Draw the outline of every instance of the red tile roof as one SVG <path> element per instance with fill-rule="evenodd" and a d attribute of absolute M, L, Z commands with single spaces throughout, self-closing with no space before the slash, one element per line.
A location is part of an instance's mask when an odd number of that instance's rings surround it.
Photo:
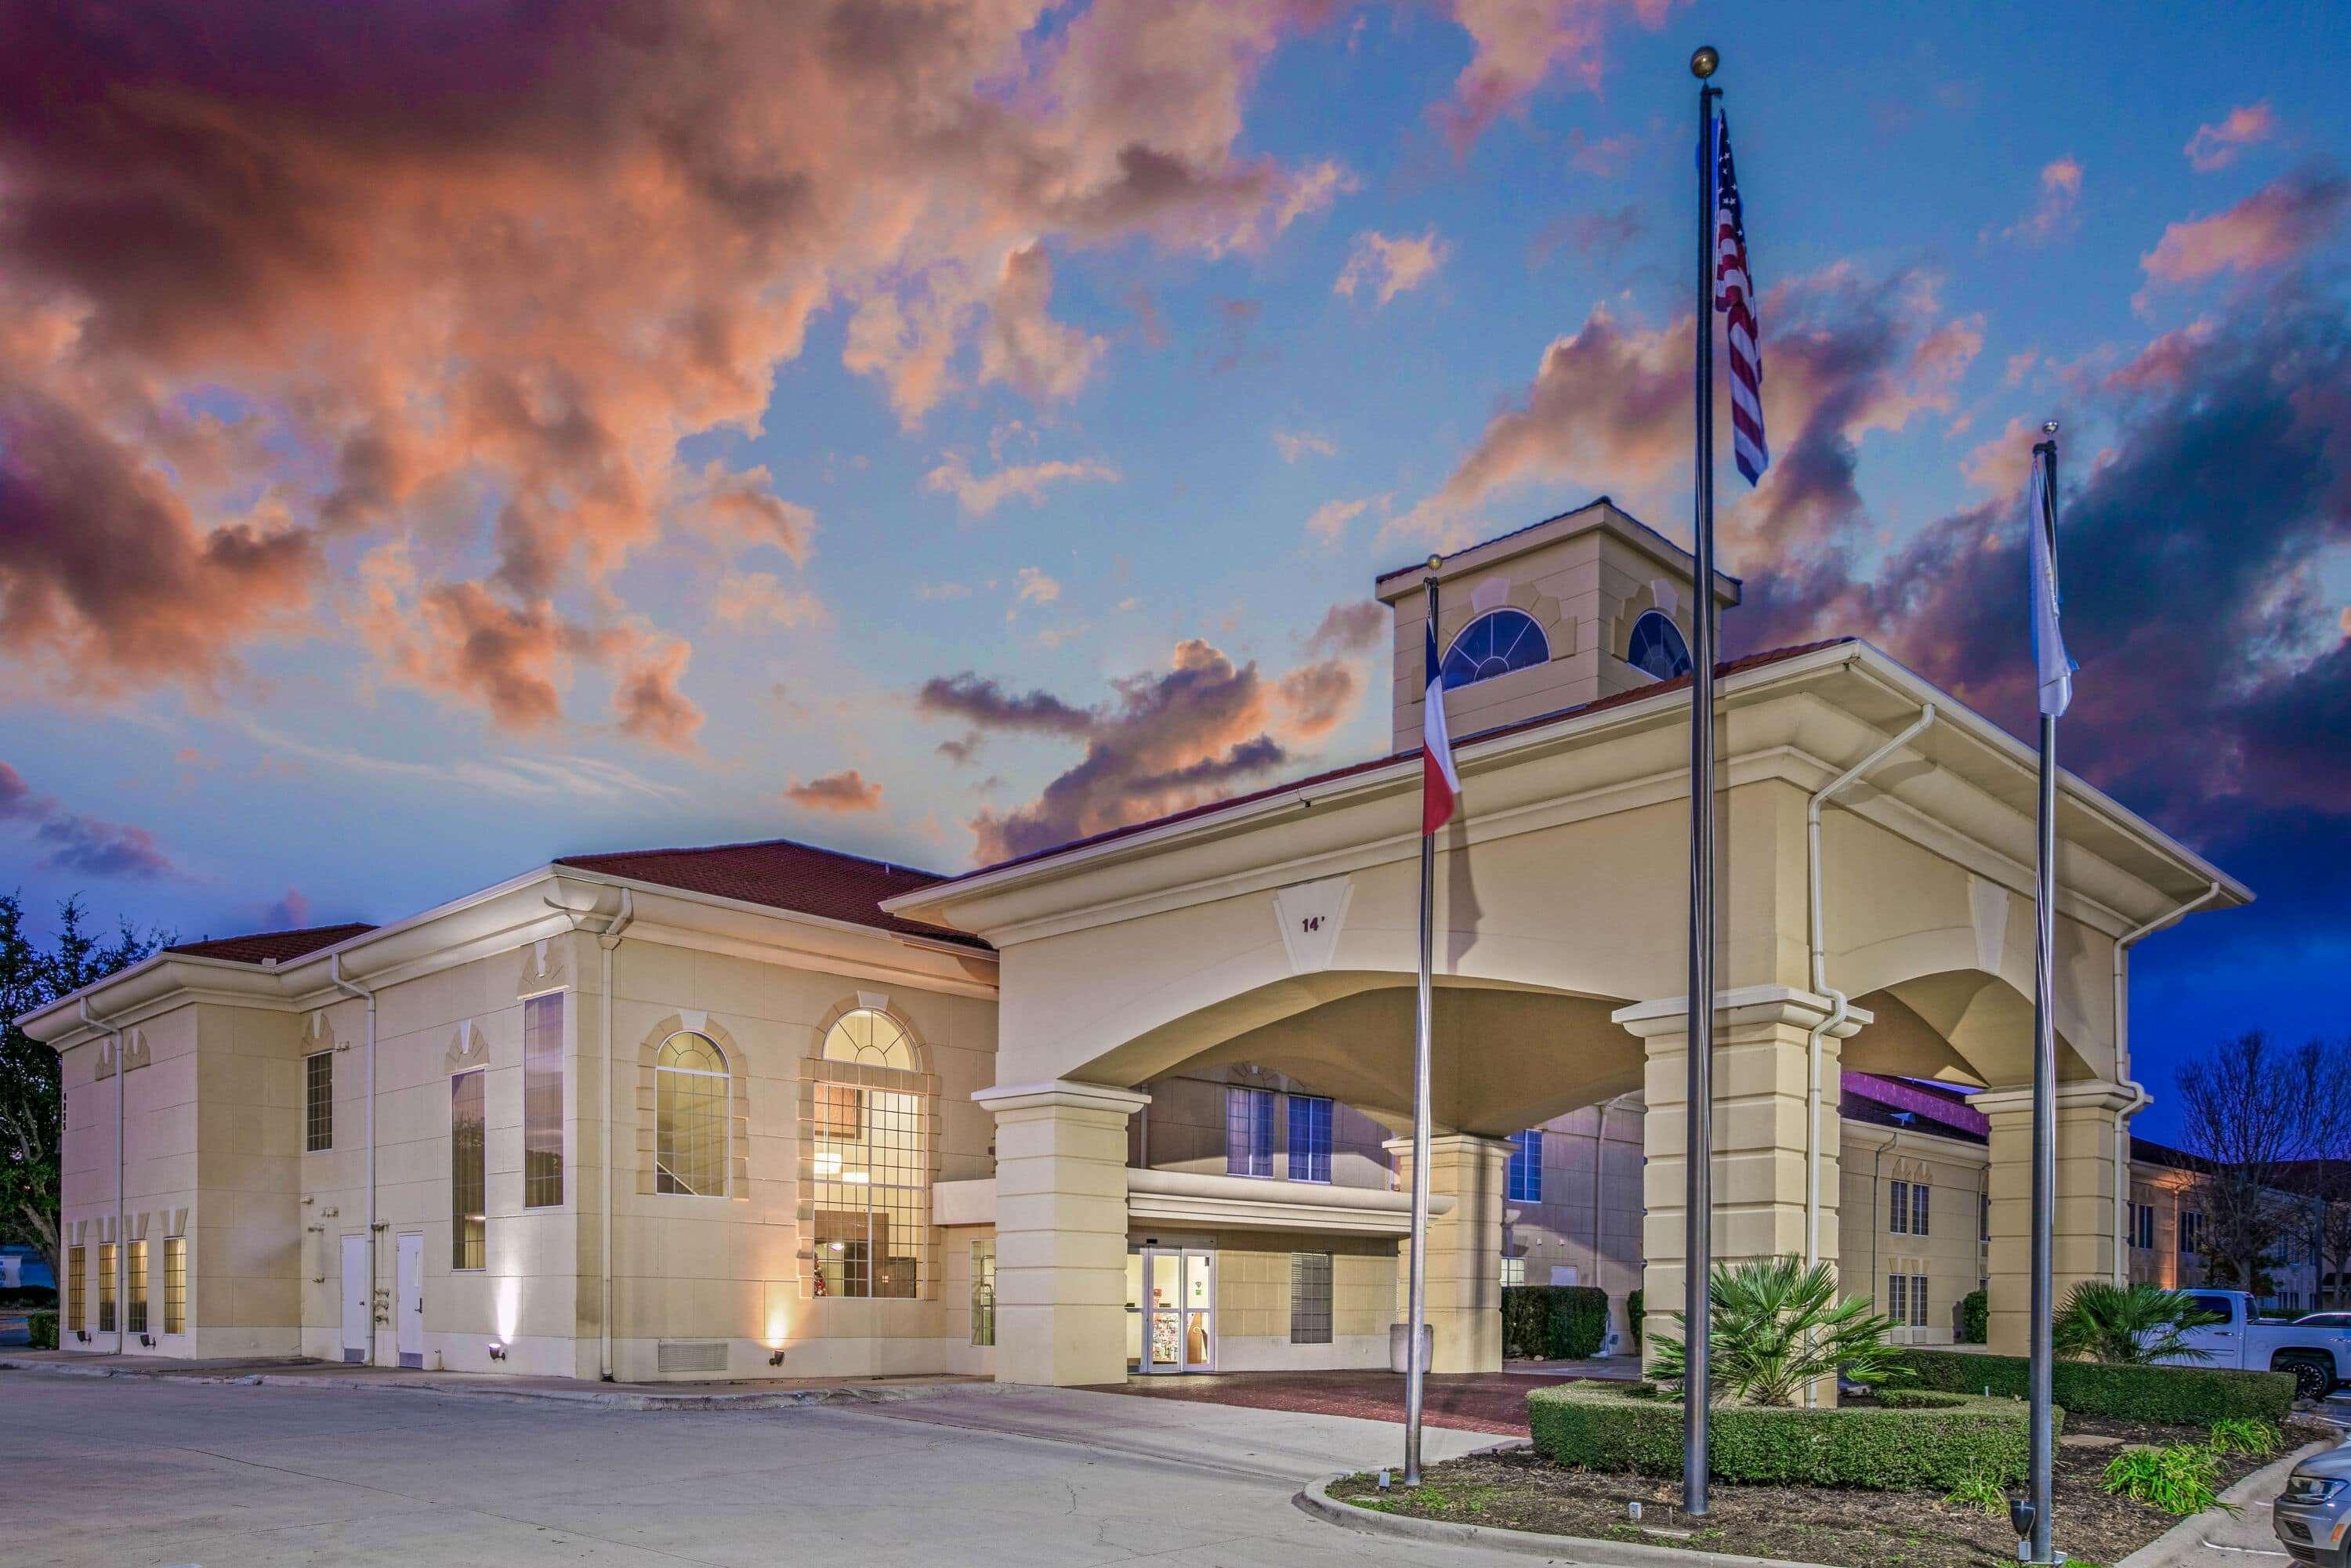
<path fill-rule="evenodd" d="M 256 964 L 270 961 L 285 962 L 328 947 L 375 928 L 366 923 L 348 923 L 323 926 L 254 934 L 175 945 L 164 950 L 175 954 Z"/>
<path fill-rule="evenodd" d="M 556 864 L 860 925 L 889 932 L 987 949 L 981 938 L 895 917 L 878 907 L 882 900 L 931 885 L 944 880 L 938 873 L 781 839 L 751 842 L 561 856 Z"/>
<path fill-rule="evenodd" d="M 1002 861 L 943 881 L 957 881 L 1040 860 L 1254 801 L 1362 774 L 1418 757 L 1422 748 L 1415 747 L 1234 796 L 1219 799 L 1153 819 L 1122 826 Z M 1469 745 L 1688 688 L 1691 677 L 1687 674 L 1453 738 L 1455 750 Z M 1717 664 L 1718 679 L 1788 660 L 1828 647 L 1858 642 L 1859 638 L 1838 637 L 1763 652 Z"/>

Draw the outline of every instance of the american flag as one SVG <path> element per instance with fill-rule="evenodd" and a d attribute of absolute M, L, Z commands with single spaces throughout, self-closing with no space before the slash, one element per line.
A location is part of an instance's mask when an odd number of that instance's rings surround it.
<path fill-rule="evenodd" d="M 1742 200 L 1738 188 L 1726 116 L 1714 120 L 1714 165 L 1716 192 L 1715 309 L 1725 314 L 1731 400 L 1734 455 L 1738 469 L 1752 486 L 1771 463 L 1760 396 L 1762 376 L 1754 293 L 1747 254 Z"/>

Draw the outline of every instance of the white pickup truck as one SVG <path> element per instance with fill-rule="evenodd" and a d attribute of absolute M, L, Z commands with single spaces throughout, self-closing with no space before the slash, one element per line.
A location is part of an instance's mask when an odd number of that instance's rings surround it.
<path fill-rule="evenodd" d="M 2235 1369 L 2290 1373 L 2295 1379 L 2300 1397 L 2321 1399 L 2340 1384 L 2351 1383 L 2351 1329 L 2262 1321 L 2252 1313 L 2252 1297 L 2242 1291 L 2193 1289 L 2185 1293 L 2195 1306 L 2222 1321 L 2187 1331 L 2184 1337 L 2191 1347 L 2209 1353 L 2212 1360 L 2199 1364 Z"/>

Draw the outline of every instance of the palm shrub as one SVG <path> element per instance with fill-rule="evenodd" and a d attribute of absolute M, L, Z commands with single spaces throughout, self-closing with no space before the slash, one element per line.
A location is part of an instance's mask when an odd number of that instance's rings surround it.
<path fill-rule="evenodd" d="M 2052 1326 L 2053 1347 L 2056 1354 L 2113 1364 L 2137 1365 L 2183 1362 L 2204 1363 L 2213 1360 L 2210 1353 L 2190 1346 L 2184 1338 L 2188 1330 L 2221 1320 L 2197 1308 L 2185 1293 L 2143 1283 L 2122 1288 L 2105 1281 L 2085 1281 L 2076 1284 Z"/>
<path fill-rule="evenodd" d="M 1844 1373 L 1872 1385 L 1907 1377 L 1897 1352 L 1884 1342 L 1892 1320 L 1874 1312 L 1866 1296 L 1837 1301 L 1835 1279 L 1825 1263 L 1807 1267 L 1792 1255 L 1714 1267 L 1708 1278 L 1710 1381 L 1712 1396 L 1766 1406 L 1792 1406 L 1805 1385 Z M 1663 1333 L 1651 1335 L 1653 1375 L 1665 1382 L 1681 1382 L 1687 1373 L 1683 1341 Z M 1669 1314 L 1687 1332 L 1685 1313 Z"/>

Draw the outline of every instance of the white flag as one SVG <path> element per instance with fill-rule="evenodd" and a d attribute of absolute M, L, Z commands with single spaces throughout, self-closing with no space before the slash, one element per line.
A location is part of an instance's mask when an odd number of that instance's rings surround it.
<path fill-rule="evenodd" d="M 2032 636 L 2039 694 L 2039 712 L 2049 717 L 2062 716 L 2071 703 L 2073 672 L 2077 668 L 2064 650 L 2060 625 L 2060 601 L 2053 538 L 2053 507 L 2046 496 L 2046 466 L 2036 453 L 2027 493 L 2032 610 Z"/>

